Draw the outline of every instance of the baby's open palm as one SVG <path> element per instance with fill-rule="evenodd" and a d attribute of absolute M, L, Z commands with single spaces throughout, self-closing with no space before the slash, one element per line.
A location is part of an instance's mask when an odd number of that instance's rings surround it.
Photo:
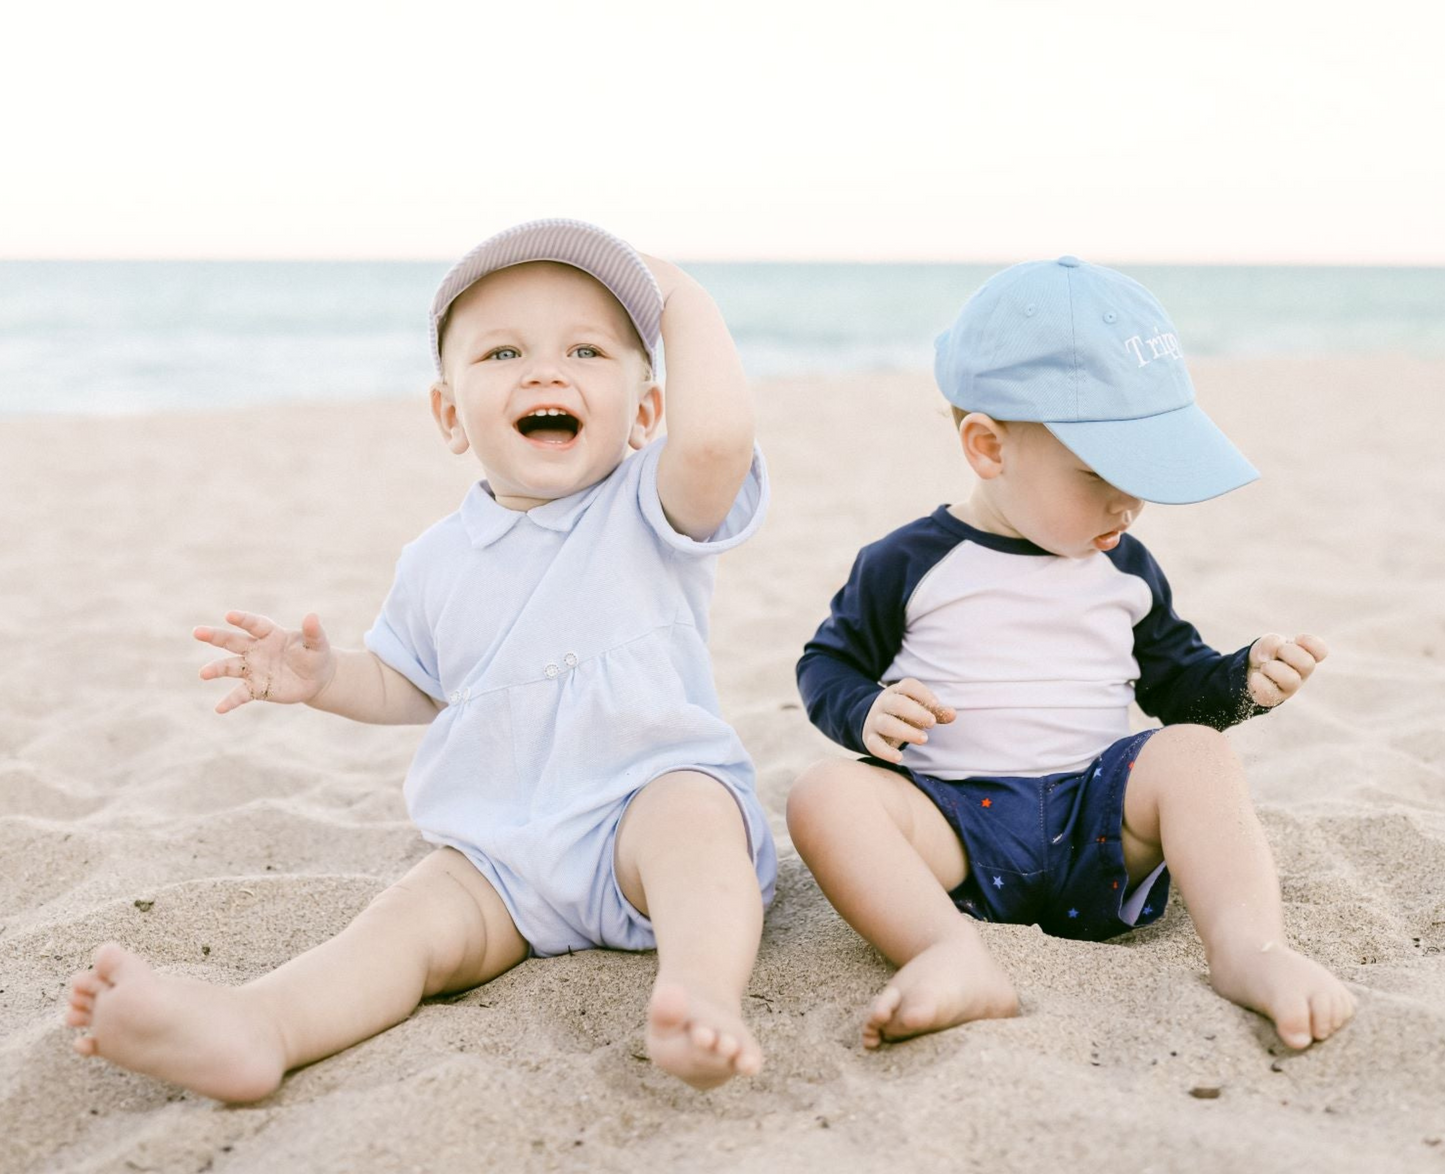
<path fill-rule="evenodd" d="M 208 663 L 200 671 L 201 679 L 238 678 L 240 683 L 217 704 L 215 712 L 223 714 L 255 699 L 287 704 L 310 701 L 327 685 L 335 671 L 335 658 L 316 614 L 307 615 L 299 630 L 285 630 L 266 617 L 232 610 L 225 615 L 225 621 L 241 631 L 198 626 L 192 631 L 195 638 L 235 655 Z"/>

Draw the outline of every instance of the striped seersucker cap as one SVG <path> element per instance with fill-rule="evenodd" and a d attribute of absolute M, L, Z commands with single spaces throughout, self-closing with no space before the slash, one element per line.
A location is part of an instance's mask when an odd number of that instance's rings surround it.
<path fill-rule="evenodd" d="M 644 261 L 628 244 L 592 224 L 570 219 L 545 219 L 517 225 L 493 236 L 469 251 L 444 277 L 433 300 L 430 315 L 430 344 L 437 373 L 442 374 L 439 346 L 441 331 L 450 307 L 465 290 L 486 275 L 503 268 L 534 261 L 553 261 L 567 264 L 586 272 L 604 285 L 618 300 L 635 326 L 652 364 L 656 370 L 663 302 L 660 289 Z"/>

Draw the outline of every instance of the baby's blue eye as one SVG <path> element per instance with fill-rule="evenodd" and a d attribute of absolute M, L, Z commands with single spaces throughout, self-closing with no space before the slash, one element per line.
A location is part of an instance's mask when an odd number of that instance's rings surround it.
<path fill-rule="evenodd" d="M 599 357 L 601 353 L 594 347 L 584 345 L 576 348 L 574 352 L 578 357 L 586 358 Z"/>
<path fill-rule="evenodd" d="M 520 353 L 516 348 L 508 347 L 499 347 L 488 354 L 487 359 L 510 359 L 519 357 Z"/>

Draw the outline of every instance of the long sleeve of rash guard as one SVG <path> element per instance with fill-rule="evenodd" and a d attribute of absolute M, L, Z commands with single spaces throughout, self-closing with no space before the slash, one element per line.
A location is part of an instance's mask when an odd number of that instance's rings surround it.
<path fill-rule="evenodd" d="M 882 690 L 880 679 L 900 650 L 905 629 L 907 601 L 922 578 L 962 540 L 962 536 L 929 516 L 903 527 L 860 551 L 846 583 L 831 600 L 829 615 L 806 646 L 797 667 L 798 687 L 810 720 L 832 740 L 858 753 L 870 753 L 862 743 L 863 725 L 875 698 Z"/>
<path fill-rule="evenodd" d="M 1129 536 L 1109 555 L 1119 570 L 1138 576 L 1149 588 L 1154 605 L 1135 627 L 1134 655 L 1141 671 L 1136 686 L 1136 700 L 1141 709 L 1165 724 L 1198 723 L 1221 730 L 1269 710 L 1254 703 L 1247 691 L 1248 655 L 1252 643 L 1226 655 L 1205 644 L 1195 627 L 1178 616 L 1173 609 L 1172 591 L 1161 569 L 1141 543 Z"/>

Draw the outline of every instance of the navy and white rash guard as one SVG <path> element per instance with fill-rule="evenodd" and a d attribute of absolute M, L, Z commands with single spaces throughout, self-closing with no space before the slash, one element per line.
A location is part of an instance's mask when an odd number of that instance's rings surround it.
<path fill-rule="evenodd" d="M 1129 702 L 1166 724 L 1190 722 L 1222 729 L 1266 710 L 1250 701 L 1246 689 L 1249 645 L 1227 656 L 1205 645 L 1194 627 L 1174 614 L 1168 581 L 1141 542 L 1125 533 L 1116 549 L 1079 558 L 1055 556 L 1024 539 L 995 535 L 972 528 L 942 507 L 861 550 L 847 582 L 832 600 L 830 615 L 807 645 L 796 672 L 808 716 L 831 739 L 861 754 L 864 719 L 883 686 L 912 676 L 958 712 L 954 722 L 930 728 L 926 745 L 904 745 L 903 765 L 945 780 L 984 776 L 1036 776 L 1084 769 L 1113 742 L 1130 733 Z"/>

